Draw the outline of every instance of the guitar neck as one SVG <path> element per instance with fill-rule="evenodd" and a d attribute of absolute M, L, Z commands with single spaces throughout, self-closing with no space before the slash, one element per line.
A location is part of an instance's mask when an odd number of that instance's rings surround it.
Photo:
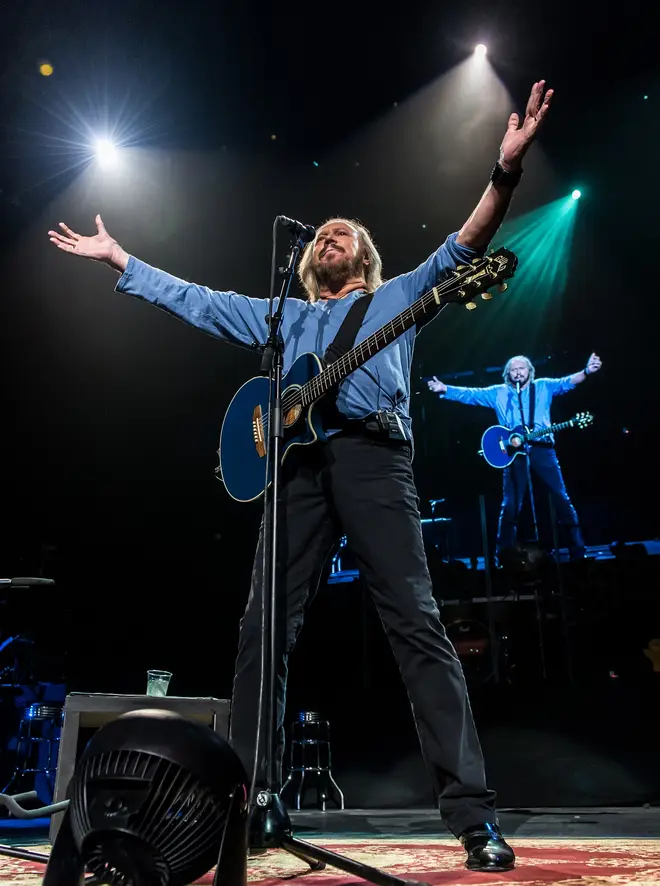
<path fill-rule="evenodd" d="M 517 264 L 517 257 L 504 247 L 489 256 L 473 259 L 470 265 L 461 265 L 450 273 L 447 279 L 427 291 L 411 305 L 323 370 L 299 389 L 288 402 L 290 407 L 294 401 L 307 407 L 333 389 L 349 375 L 415 325 L 442 311 L 452 301 L 472 309 L 476 306 L 472 303 L 477 293 L 487 300 L 492 297 L 486 290 L 498 283 L 502 292 L 506 287 L 504 280 L 514 275 Z"/>
<path fill-rule="evenodd" d="M 327 367 L 301 389 L 302 405 L 309 405 L 333 388 L 377 353 L 382 350 L 425 317 L 431 309 L 443 310 L 446 305 L 441 296 L 441 287 L 434 287 L 422 296 L 409 307 Z M 457 279 L 449 280 L 446 285 L 456 286 Z"/>
<path fill-rule="evenodd" d="M 527 434 L 526 436 L 529 441 L 573 426 L 574 422 L 573 419 L 567 421 L 554 424 L 545 428 L 540 428 Z"/>

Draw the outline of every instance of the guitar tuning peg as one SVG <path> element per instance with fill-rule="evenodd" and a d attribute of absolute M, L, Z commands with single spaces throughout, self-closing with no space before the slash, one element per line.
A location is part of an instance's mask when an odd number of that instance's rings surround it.
<path fill-rule="evenodd" d="M 499 285 L 498 290 L 500 293 L 505 292 L 508 288 L 508 283 L 504 282 Z"/>
<path fill-rule="evenodd" d="M 466 309 L 470 311 L 476 309 L 477 305 L 475 302 L 468 302 L 465 306 Z"/>
<path fill-rule="evenodd" d="M 491 293 L 487 291 L 481 293 L 481 298 L 484 300 L 491 300 L 493 297 Z"/>

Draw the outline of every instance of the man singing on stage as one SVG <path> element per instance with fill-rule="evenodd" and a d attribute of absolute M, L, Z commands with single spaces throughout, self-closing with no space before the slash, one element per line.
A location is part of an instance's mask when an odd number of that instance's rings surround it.
<path fill-rule="evenodd" d="M 305 607 L 316 591 L 325 564 L 342 535 L 346 534 L 380 613 L 410 699 L 425 760 L 433 774 L 443 820 L 467 850 L 466 866 L 472 870 L 499 871 L 513 868 L 515 856 L 498 829 L 494 793 L 486 785 L 483 758 L 470 707 L 461 665 L 440 621 L 426 562 L 411 461 L 410 370 L 415 334 L 413 327 L 343 382 L 335 399 L 342 425 L 326 442 L 302 448 L 283 463 L 282 519 L 285 524 L 286 626 L 287 648 L 278 665 L 278 723 L 281 741 L 278 763 L 281 770 L 287 661 L 302 624 Z M 534 83 L 522 122 L 512 113 L 489 184 L 468 221 L 415 270 L 382 283 L 380 257 L 365 227 L 337 217 L 321 225 L 303 255 L 298 273 L 309 299 L 287 299 L 282 326 L 285 372 L 300 354 L 312 351 L 322 358 L 352 305 L 367 293 L 374 294 L 357 333 L 357 343 L 381 327 L 454 270 L 483 253 L 502 222 L 522 172 L 521 162 L 549 108 L 552 93 L 542 81 Z M 268 300 L 212 290 L 179 279 L 139 261 L 121 248 L 96 216 L 97 234 L 84 238 L 60 222 L 61 232 L 49 231 L 49 238 L 61 250 L 106 263 L 121 274 L 115 289 L 150 302 L 219 339 L 251 347 L 265 343 Z M 250 595 L 241 624 L 232 702 L 230 740 L 257 786 L 264 781 L 264 735 L 255 758 L 259 702 L 261 626 L 261 542 L 260 536 Z M 387 420 L 381 423 L 372 420 L 380 411 Z"/>
<path fill-rule="evenodd" d="M 442 398 L 466 404 L 490 407 L 495 410 L 499 424 L 511 429 L 522 426 L 534 431 L 551 426 L 550 409 L 553 397 L 568 393 L 602 367 L 601 359 L 592 352 L 584 369 L 569 376 L 555 379 L 545 378 L 535 379 L 535 370 L 530 360 L 523 356 L 511 357 L 503 369 L 503 384 L 486 387 L 462 387 L 446 385 L 435 377 L 428 382 L 428 387 Z M 569 553 L 572 561 L 584 558 L 585 547 L 576 512 L 568 496 L 554 446 L 554 434 L 547 434 L 530 442 L 527 456 L 529 463 L 520 455 L 503 472 L 503 495 L 497 536 L 497 556 L 513 547 L 516 537 L 517 524 L 528 483 L 528 467 L 549 492 L 559 521 L 567 530 L 569 537 Z"/>

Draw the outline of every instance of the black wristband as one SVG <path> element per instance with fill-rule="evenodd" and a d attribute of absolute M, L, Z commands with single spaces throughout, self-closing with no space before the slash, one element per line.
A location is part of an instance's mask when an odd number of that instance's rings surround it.
<path fill-rule="evenodd" d="M 498 159 L 491 174 L 491 181 L 494 185 L 498 185 L 513 188 L 517 186 L 520 181 L 523 172 L 522 168 L 516 171 L 511 172 L 504 170 Z"/>

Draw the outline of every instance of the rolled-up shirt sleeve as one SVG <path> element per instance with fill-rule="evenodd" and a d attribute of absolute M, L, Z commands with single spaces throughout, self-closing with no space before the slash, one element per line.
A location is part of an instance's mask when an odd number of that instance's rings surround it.
<path fill-rule="evenodd" d="M 458 232 L 448 236 L 444 243 L 421 264 L 413 271 L 403 274 L 398 278 L 407 296 L 409 304 L 413 302 L 446 278 L 460 265 L 466 265 L 483 253 L 457 243 Z"/>
<path fill-rule="evenodd" d="M 542 383 L 546 388 L 551 396 L 559 396 L 575 389 L 576 385 L 571 380 L 571 375 L 558 378 L 545 378 L 537 380 L 537 384 Z"/>

